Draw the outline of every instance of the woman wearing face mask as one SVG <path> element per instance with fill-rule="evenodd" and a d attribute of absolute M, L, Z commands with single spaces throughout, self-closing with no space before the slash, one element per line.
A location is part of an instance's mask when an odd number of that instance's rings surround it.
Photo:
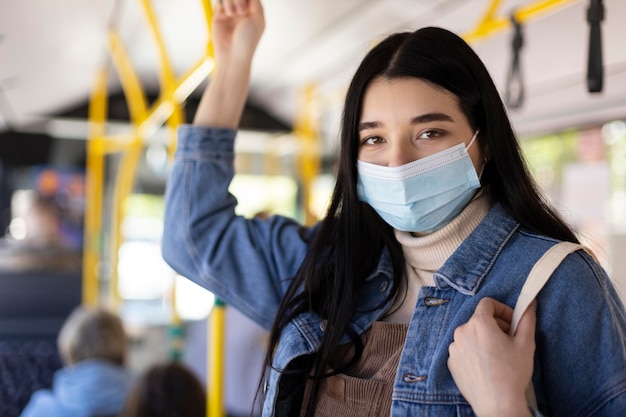
<path fill-rule="evenodd" d="M 433 27 L 392 35 L 373 48 L 362 61 L 349 87 L 344 109 L 338 177 L 327 216 L 311 229 L 280 216 L 250 220 L 234 215 L 236 200 L 227 192 L 233 173 L 233 143 L 246 96 L 253 54 L 265 25 L 260 0 L 240 2 L 225 0 L 215 8 L 214 37 L 217 65 L 197 113 L 194 125 L 180 127 L 177 155 L 168 183 L 163 256 L 178 272 L 210 290 L 271 331 L 263 416 L 533 416 L 618 416 L 626 411 L 626 312 L 605 273 L 591 257 L 581 251 L 568 255 L 537 299 L 537 305 L 523 316 L 516 337 L 507 336 L 512 310 L 526 276 L 539 257 L 560 240 L 577 242 L 575 234 L 542 198 L 524 166 L 518 145 L 499 95 L 483 64 L 466 43 L 450 32 Z M 532 377 L 539 410 L 530 409 L 523 394 Z"/>

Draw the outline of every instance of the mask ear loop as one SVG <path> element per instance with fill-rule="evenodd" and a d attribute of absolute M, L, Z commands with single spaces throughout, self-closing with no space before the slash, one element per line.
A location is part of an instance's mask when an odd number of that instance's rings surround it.
<path fill-rule="evenodd" d="M 484 169 L 488 160 L 487 156 L 485 155 L 483 159 L 483 163 L 479 174 L 478 175 L 479 180 L 481 180 Z M 480 131 L 480 129 L 478 129 L 473 136 L 466 148 L 466 152 L 470 148 L 476 139 Z"/>
<path fill-rule="evenodd" d="M 466 147 L 466 152 L 470 148 L 476 139 L 480 130 L 479 128 L 474 134 L 470 142 Z"/>

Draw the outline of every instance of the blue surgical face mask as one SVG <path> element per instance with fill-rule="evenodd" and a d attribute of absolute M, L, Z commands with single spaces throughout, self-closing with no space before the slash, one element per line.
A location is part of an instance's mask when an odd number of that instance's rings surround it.
<path fill-rule="evenodd" d="M 480 185 L 480 181 L 467 150 L 471 147 L 477 136 L 477 130 L 467 147 L 462 143 L 432 155 L 398 167 L 381 166 L 357 160 L 358 177 L 357 190 L 359 199 L 367 203 L 390 225 L 396 229 L 409 232 L 430 233 L 440 229 L 454 219 L 469 202 Z"/>

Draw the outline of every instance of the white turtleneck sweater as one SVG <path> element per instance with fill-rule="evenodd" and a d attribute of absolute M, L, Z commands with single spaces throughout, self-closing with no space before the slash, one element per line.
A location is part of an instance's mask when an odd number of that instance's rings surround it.
<path fill-rule="evenodd" d="M 430 234 L 416 237 L 412 233 L 395 230 L 395 236 L 402 246 L 406 262 L 407 279 L 402 281 L 397 297 L 384 321 L 398 323 L 409 323 L 412 315 L 419 291 L 422 286 L 434 286 L 433 274 L 437 271 L 484 218 L 493 204 L 488 193 L 481 190 L 460 214 L 451 222 L 439 230 Z"/>

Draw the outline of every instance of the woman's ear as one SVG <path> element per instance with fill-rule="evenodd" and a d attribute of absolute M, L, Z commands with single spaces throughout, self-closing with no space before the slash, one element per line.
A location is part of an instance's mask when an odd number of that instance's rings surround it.
<path fill-rule="evenodd" d="M 489 144 L 485 144 L 482 149 L 483 159 L 483 163 L 485 164 L 491 160 L 491 156 L 490 149 L 488 145 Z"/>

